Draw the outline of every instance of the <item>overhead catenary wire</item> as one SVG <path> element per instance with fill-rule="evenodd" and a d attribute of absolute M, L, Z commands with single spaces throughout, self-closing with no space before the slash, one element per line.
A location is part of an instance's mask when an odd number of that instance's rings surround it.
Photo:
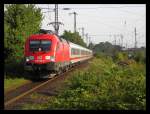
<path fill-rule="evenodd" d="M 80 5 L 77 7 L 68 7 L 71 9 L 76 10 L 80 9 L 79 10 L 85 9 L 88 10 L 88 9 L 92 11 L 95 10 L 100 11 L 96 9 L 108 8 L 112 9 L 111 8 L 115 9 L 114 12 L 115 10 L 119 11 L 119 12 L 118 16 L 121 12 L 121 14 L 127 13 L 132 15 L 132 14 L 135 16 L 130 18 L 129 18 L 130 20 L 128 24 L 128 28 L 127 26 L 128 29 L 126 31 L 126 36 L 131 38 L 132 36 L 133 38 L 134 32 L 132 29 L 133 27 L 134 26 L 138 27 L 137 28 L 137 31 L 138 31 L 141 29 L 141 31 L 143 27 L 140 27 L 136 26 L 137 24 L 137 23 L 141 23 L 143 19 L 145 14 L 144 15 L 140 15 L 137 12 L 137 11 L 126 9 L 127 8 L 131 7 L 136 8 L 136 7 L 143 8 L 146 6 L 144 5 L 119 5 L 121 6 L 117 5 L 119 6 L 111 5 L 112 6 L 108 5 L 101 6 L 89 7 L 79 7 Z M 123 28 L 119 26 L 122 24 L 115 26 L 117 25 L 114 25 L 110 23 L 108 23 L 109 21 L 108 19 L 108 22 L 107 22 L 99 20 L 96 18 L 93 19 L 95 20 L 91 22 L 94 23 L 99 23 L 100 25 L 102 24 L 101 28 L 103 27 L 104 29 L 107 28 L 105 29 L 109 28 L 113 28 L 114 30 L 114 32 L 123 33 L 121 32 L 123 32 Z M 96 36 L 94 37 L 102 36 L 109 37 L 109 33 L 108 35 L 96 34 L 92 34 Z M 80 22 L 80 26 L 82 26 L 82 23 L 79 19 L 78 25 Z M 62 5 L 60 5 L 59 9 L 63 9 Z M 62 19 L 64 18 L 63 17 L 59 19 L 64 21 L 66 21 Z M 139 36 L 138 33 L 138 32 L 137 32 L 137 40 Z M 136 24 L 134 25 L 132 23 L 132 22 L 136 22 Z M 84 27 L 86 28 L 89 26 L 87 25 Z M 83 23 L 89 23 L 87 22 L 83 21 L 85 22 Z M 82 17 L 82 13 L 80 14 Z M 45 8 L 43 11 L 46 10 Z M 83 14 L 84 15 L 86 16 L 86 14 Z M 51 8 L 52 10 L 54 9 L 52 8 Z M 136 15 L 136 18 L 133 18 L 135 17 Z M 128 21 L 128 19 L 126 20 Z M 110 21 L 112 21 L 111 19 Z M 109 30 L 108 32 L 110 32 Z M 117 33 L 115 33 L 113 33 L 115 34 Z M 91 36 L 90 34 L 89 36 Z M 138 17 L 139 16 L 139 19 Z"/>
<path fill-rule="evenodd" d="M 114 27 L 112 28 L 118 28 L 116 29 L 120 30 L 120 28 Z M 125 6 L 120 6 L 123 7 L 127 7 Z M 107 26 L 112 26 L 110 25 L 109 25 Z M 115 8 L 116 8 L 116 7 L 115 6 Z M 117 8 L 118 8 L 118 7 L 117 6 Z"/>

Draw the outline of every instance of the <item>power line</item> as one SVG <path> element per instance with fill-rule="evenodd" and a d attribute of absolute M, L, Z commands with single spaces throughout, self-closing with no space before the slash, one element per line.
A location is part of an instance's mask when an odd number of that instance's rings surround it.
<path fill-rule="evenodd" d="M 47 24 L 50 25 L 52 24 L 55 30 L 55 32 L 58 36 L 59 25 L 61 24 L 62 25 L 64 23 L 58 22 L 58 4 L 55 4 L 55 11 L 54 9 L 55 13 L 55 21 Z"/>
<path fill-rule="evenodd" d="M 85 8 L 81 7 L 75 8 L 76 7 L 72 8 L 70 9 L 93 9 L 106 8 L 120 8 L 133 7 L 144 7 L 142 6 L 134 6 L 136 5 L 132 6 L 131 5 L 129 6 L 104 6 L 92 7 Z M 61 9 L 61 8 L 60 7 L 60 9 Z"/>

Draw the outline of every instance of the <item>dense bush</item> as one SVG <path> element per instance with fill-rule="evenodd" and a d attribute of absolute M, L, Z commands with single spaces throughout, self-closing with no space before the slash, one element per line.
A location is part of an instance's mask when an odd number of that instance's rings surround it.
<path fill-rule="evenodd" d="M 94 57 L 99 58 L 100 58 L 104 55 L 101 53 L 96 53 L 95 52 Z"/>
<path fill-rule="evenodd" d="M 94 47 L 92 48 L 95 53 L 102 53 L 106 54 L 110 56 L 113 56 L 117 53 L 121 51 L 121 46 L 117 45 L 113 45 L 109 42 L 101 42 L 98 44 L 94 45 Z"/>
<path fill-rule="evenodd" d="M 138 62 L 146 63 L 146 56 L 144 51 L 138 51 L 134 53 L 134 59 Z"/>
<path fill-rule="evenodd" d="M 124 61 L 128 59 L 128 57 L 127 53 L 123 52 L 119 52 L 114 55 L 114 60 L 117 61 Z"/>
<path fill-rule="evenodd" d="M 67 85 L 68 83 L 69 88 L 67 89 L 46 105 L 50 109 L 101 109 L 114 110 L 112 109 L 120 110 L 124 109 L 127 110 L 131 109 L 136 110 L 145 110 L 146 106 L 146 92 L 145 71 L 145 67 L 143 64 L 135 63 L 131 64 L 127 67 L 121 67 L 115 64 L 114 63 L 111 58 L 102 58 L 100 59 L 94 59 L 90 64 L 90 66 L 88 70 L 75 72 L 70 80 L 69 79 Z"/>

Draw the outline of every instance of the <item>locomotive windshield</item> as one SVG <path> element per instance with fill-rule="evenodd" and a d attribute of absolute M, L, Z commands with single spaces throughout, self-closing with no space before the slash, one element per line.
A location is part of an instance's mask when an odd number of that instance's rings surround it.
<path fill-rule="evenodd" d="M 40 48 L 41 50 L 42 51 L 50 51 L 51 41 L 47 40 L 31 40 L 30 43 L 30 51 L 39 51 Z"/>

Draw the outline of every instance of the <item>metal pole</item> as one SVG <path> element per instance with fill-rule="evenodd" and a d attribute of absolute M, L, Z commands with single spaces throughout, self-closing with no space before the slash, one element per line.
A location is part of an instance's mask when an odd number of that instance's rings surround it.
<path fill-rule="evenodd" d="M 121 47 L 123 47 L 123 35 L 121 33 Z"/>
<path fill-rule="evenodd" d="M 137 48 L 137 45 L 136 34 L 137 36 L 136 31 L 136 26 L 135 28 L 135 48 Z"/>
<path fill-rule="evenodd" d="M 53 28 L 54 26 L 55 34 L 57 34 L 58 36 L 59 32 L 59 27 L 60 23 L 62 25 L 64 24 L 62 22 L 58 22 L 58 4 L 55 4 L 55 10 L 54 8 L 55 14 L 55 21 L 47 24 L 50 25 L 52 24 Z M 64 10 L 68 10 L 70 8 L 64 8 Z"/>
<path fill-rule="evenodd" d="M 116 46 L 116 35 L 114 35 L 115 43 Z"/>
<path fill-rule="evenodd" d="M 89 37 L 89 45 L 91 42 L 91 37 Z"/>
<path fill-rule="evenodd" d="M 84 28 L 82 26 L 82 36 L 84 39 Z"/>
<path fill-rule="evenodd" d="M 59 27 L 58 22 L 58 4 L 55 4 L 55 33 L 58 34 L 58 30 L 59 28 L 58 25 Z"/>
<path fill-rule="evenodd" d="M 76 12 L 74 12 L 74 31 L 76 34 Z"/>
<path fill-rule="evenodd" d="M 75 12 L 69 14 L 74 14 L 74 33 L 76 33 L 76 17 L 77 13 Z"/>
<path fill-rule="evenodd" d="M 87 45 L 88 47 L 88 32 L 86 35 L 86 39 Z"/>
<path fill-rule="evenodd" d="M 80 28 L 78 28 L 82 30 L 82 37 L 84 40 L 84 27 Z"/>
<path fill-rule="evenodd" d="M 126 34 L 126 32 L 127 24 L 125 19 L 124 28 L 124 33 L 123 37 L 126 39 L 127 39 Z"/>

